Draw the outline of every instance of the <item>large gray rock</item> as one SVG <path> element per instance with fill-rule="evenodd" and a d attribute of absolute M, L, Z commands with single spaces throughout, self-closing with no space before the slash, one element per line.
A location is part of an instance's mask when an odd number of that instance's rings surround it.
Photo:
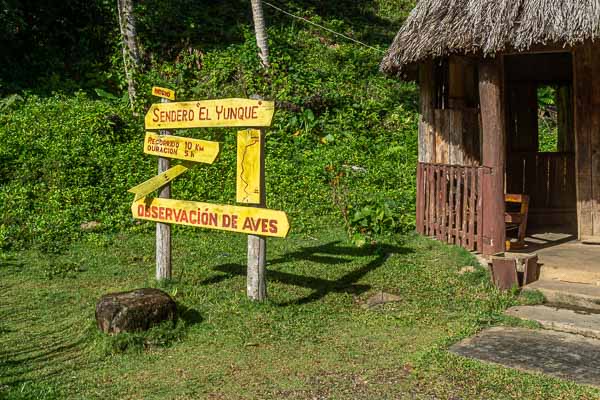
<path fill-rule="evenodd" d="M 116 334 L 122 332 L 144 331 L 155 325 L 165 321 L 175 321 L 177 308 L 176 304 L 170 296 L 161 290 L 150 288 L 144 288 L 126 292 L 107 294 L 101 297 L 96 306 L 96 318 L 99 329 L 106 333 Z"/>

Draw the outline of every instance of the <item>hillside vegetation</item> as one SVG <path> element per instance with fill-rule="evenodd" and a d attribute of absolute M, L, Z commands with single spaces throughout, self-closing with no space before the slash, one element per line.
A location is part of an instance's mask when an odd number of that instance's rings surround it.
<path fill-rule="evenodd" d="M 272 69 L 266 74 L 259 64 L 248 4 L 242 1 L 218 2 L 184 0 L 169 2 L 155 0 L 140 2 L 136 10 L 140 40 L 144 53 L 145 70 L 137 78 L 142 96 L 133 116 L 127 103 L 116 18 L 112 2 L 73 3 L 69 12 L 56 5 L 44 9 L 50 19 L 53 13 L 67 13 L 62 28 L 66 41 L 56 33 L 44 37 L 43 45 L 35 46 L 45 26 L 34 28 L 18 18 L 26 12 L 14 6 L 14 13 L 3 16 L 21 28 L 16 34 L 7 22 L 5 36 L 17 43 L 32 45 L 28 56 L 37 60 L 28 67 L 21 63 L 23 49 L 11 49 L 20 56 L 8 60 L 0 78 L 4 99 L 0 105 L 1 174 L 0 201 L 0 244 L 5 248 L 39 247 L 43 250 L 59 250 L 82 234 L 80 224 L 97 220 L 105 231 L 149 229 L 153 224 L 136 225 L 129 212 L 132 195 L 126 190 L 156 174 L 156 158 L 142 154 L 143 116 L 151 101 L 150 87 L 159 85 L 176 89 L 178 100 L 235 97 L 246 97 L 255 94 L 278 101 L 274 123 L 267 133 L 267 182 L 268 206 L 288 212 L 294 233 L 309 232 L 331 224 L 344 226 L 357 243 L 366 241 L 372 234 L 407 231 L 413 228 L 417 109 L 416 86 L 383 76 L 378 70 L 379 60 L 411 5 L 411 1 L 279 2 L 280 7 L 368 44 L 376 49 L 355 43 L 266 7 Z M 177 135 L 221 141 L 223 149 L 215 165 L 199 165 L 175 182 L 172 196 L 182 199 L 229 203 L 235 200 L 235 129 L 177 131 Z M 55 45 L 61 52 L 47 52 Z"/>

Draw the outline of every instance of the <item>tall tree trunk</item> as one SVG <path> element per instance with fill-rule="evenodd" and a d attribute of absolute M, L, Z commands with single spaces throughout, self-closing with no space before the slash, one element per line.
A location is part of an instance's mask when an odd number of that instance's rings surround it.
<path fill-rule="evenodd" d="M 135 74 L 140 64 L 140 54 L 137 42 L 137 35 L 135 19 L 133 12 L 133 0 L 117 0 L 119 25 L 122 38 L 123 57 L 126 77 L 128 86 L 128 96 L 133 110 L 136 97 Z"/>
<path fill-rule="evenodd" d="M 261 0 L 251 0 L 252 9 L 254 25 L 255 27 L 256 41 L 260 51 L 259 55 L 261 59 L 264 68 L 267 69 L 269 68 L 269 62 L 268 58 L 269 54 L 266 30 Z"/>

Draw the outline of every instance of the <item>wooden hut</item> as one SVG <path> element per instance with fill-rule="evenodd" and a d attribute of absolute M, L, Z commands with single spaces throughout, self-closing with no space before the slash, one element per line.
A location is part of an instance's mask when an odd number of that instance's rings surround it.
<path fill-rule="evenodd" d="M 417 175 L 417 227 L 419 232 L 489 255 L 504 251 L 506 246 L 506 194 L 528 195 L 530 200 L 529 221 L 531 227 L 550 225 L 566 230 L 573 229 L 580 240 L 600 241 L 600 6 L 597 1 L 571 0 L 420 0 L 397 35 L 380 66 L 385 73 L 418 82 L 420 88 L 419 161 Z M 539 148 L 538 105 L 538 87 L 548 85 L 555 89 L 558 127 L 557 152 L 541 152 Z"/>

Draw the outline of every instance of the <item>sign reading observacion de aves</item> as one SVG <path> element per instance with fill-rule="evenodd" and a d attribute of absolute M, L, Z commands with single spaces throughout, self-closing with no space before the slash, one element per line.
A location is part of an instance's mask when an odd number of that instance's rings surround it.
<path fill-rule="evenodd" d="M 157 198 L 143 198 L 132 203 L 132 211 L 134 218 L 166 223 L 184 225 L 256 235 L 276 237 L 286 237 L 289 230 L 289 224 L 286 214 L 281 211 L 250 207 L 219 205 L 190 201 Z"/>
<path fill-rule="evenodd" d="M 207 100 L 188 102 L 160 103 L 152 105 L 145 117 L 145 123 L 146 129 L 165 129 L 215 127 L 261 127 L 270 126 L 274 112 L 274 102 L 259 100 L 232 98 L 234 99 Z"/>

